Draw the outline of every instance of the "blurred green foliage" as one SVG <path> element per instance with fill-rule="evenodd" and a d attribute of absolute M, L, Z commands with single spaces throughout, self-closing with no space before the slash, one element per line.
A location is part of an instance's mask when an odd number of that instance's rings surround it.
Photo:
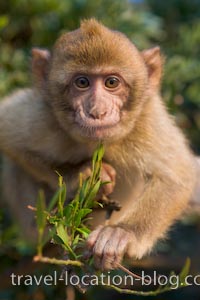
<path fill-rule="evenodd" d="M 170 107 L 172 112 L 176 113 L 177 121 L 181 127 L 186 129 L 189 138 L 193 147 L 196 152 L 200 152 L 200 136 L 199 132 L 200 126 L 200 59 L 200 4 L 199 0 L 170 0 L 166 1 L 152 0 L 147 0 L 147 1 L 152 12 L 162 19 L 162 28 L 165 34 L 164 37 L 160 43 L 167 57 L 165 69 L 164 84 L 163 88 L 164 96 Z"/>

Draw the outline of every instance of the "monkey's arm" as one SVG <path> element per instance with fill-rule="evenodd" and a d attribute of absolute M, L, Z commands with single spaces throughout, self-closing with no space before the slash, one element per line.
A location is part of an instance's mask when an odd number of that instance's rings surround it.
<path fill-rule="evenodd" d="M 190 207 L 191 209 L 189 210 L 189 214 L 192 213 L 198 213 L 199 215 L 200 211 L 200 179 L 199 181 L 200 175 L 200 157 L 196 157 L 197 169 L 197 179 L 194 190 L 192 197 L 191 196 Z"/>
<path fill-rule="evenodd" d="M 5 153 L 7 155 L 20 166 L 22 167 L 24 171 L 31 175 L 38 183 L 40 182 L 45 183 L 53 190 L 55 190 L 58 186 L 58 177 L 54 169 L 50 167 L 50 165 L 44 161 L 41 157 L 34 153 L 27 151 L 24 149 L 19 147 L 19 148 L 5 149 L 2 147 L 4 149 L 2 149 Z"/>
<path fill-rule="evenodd" d="M 189 188 L 170 182 L 164 182 L 158 178 L 151 178 L 147 184 L 143 192 L 139 198 L 130 200 L 129 205 L 120 212 L 114 212 L 109 224 L 108 226 L 100 226 L 91 233 L 87 242 L 88 247 L 94 255 L 94 261 L 97 268 L 104 269 L 110 269 L 117 268 L 117 265 L 122 259 L 125 254 L 134 258 L 140 258 L 151 250 L 153 246 L 158 239 L 163 237 L 169 227 L 180 215 L 186 207 L 191 192 Z"/>

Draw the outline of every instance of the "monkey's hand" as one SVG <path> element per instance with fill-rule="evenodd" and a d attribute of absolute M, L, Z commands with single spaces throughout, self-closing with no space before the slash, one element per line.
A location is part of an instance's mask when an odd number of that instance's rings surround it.
<path fill-rule="evenodd" d="M 126 253 L 127 255 L 128 248 L 130 243 L 131 243 L 135 240 L 134 233 L 117 226 L 104 226 L 100 225 L 99 227 L 90 234 L 87 241 L 87 245 L 88 253 L 94 257 L 94 261 L 95 267 L 101 270 L 107 270 L 116 269 L 123 258 Z"/>
<path fill-rule="evenodd" d="M 111 194 L 113 192 L 115 184 L 116 172 L 114 168 L 110 165 L 106 163 L 102 163 L 101 171 L 100 176 L 102 182 L 110 182 L 104 185 L 103 185 L 100 191 L 100 195 L 102 195 L 102 194 L 107 196 Z M 83 179 L 84 179 L 88 178 L 91 174 L 92 170 L 91 169 L 91 162 L 84 164 L 80 170 L 80 171 L 83 175 Z"/>

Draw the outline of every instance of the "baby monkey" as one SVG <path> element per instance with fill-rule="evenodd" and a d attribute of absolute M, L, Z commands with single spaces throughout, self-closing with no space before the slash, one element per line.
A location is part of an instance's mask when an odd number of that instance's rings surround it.
<path fill-rule="evenodd" d="M 102 180 L 113 182 L 104 186 L 103 194 L 109 196 L 120 203 L 121 209 L 113 212 L 105 226 L 106 210 L 94 210 L 93 230 L 87 241 L 87 247 L 93 254 L 96 267 L 104 270 L 116 268 L 125 255 L 138 259 L 150 251 L 157 240 L 163 237 L 170 226 L 186 209 L 194 187 L 196 174 L 194 158 L 181 131 L 176 126 L 172 118 L 168 113 L 160 96 L 160 85 L 163 61 L 159 47 L 141 51 L 122 33 L 108 29 L 94 19 L 82 21 L 80 28 L 72 32 L 65 33 L 56 41 L 51 54 L 49 51 L 36 48 L 32 49 L 32 70 L 34 83 L 32 88 L 20 90 L 0 102 L 0 150 L 4 153 L 3 166 L 3 192 L 12 212 L 21 224 L 24 232 L 30 237 L 33 219 L 32 213 L 27 210 L 27 205 L 34 205 L 39 188 L 43 188 L 49 198 L 56 191 L 58 178 L 55 170 L 59 171 L 67 182 L 68 190 L 68 197 L 72 198 L 77 187 L 80 171 L 86 178 L 91 172 L 91 157 L 99 142 L 104 143 L 105 153 L 101 174 Z"/>

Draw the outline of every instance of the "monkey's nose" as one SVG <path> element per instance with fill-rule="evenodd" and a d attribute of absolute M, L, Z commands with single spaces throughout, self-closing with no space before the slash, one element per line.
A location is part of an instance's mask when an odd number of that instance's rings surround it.
<path fill-rule="evenodd" d="M 107 112 L 103 110 L 102 111 L 95 108 L 94 108 L 90 110 L 89 115 L 91 118 L 101 120 L 106 116 Z"/>

